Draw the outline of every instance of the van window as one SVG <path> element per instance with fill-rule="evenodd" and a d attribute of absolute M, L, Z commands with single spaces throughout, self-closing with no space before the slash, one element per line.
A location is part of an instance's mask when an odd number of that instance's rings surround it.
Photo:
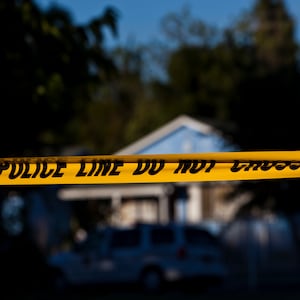
<path fill-rule="evenodd" d="M 117 230 L 112 233 L 112 237 L 111 246 L 113 248 L 128 248 L 137 247 L 140 243 L 140 231 L 137 229 L 129 229 L 127 230 Z"/>
<path fill-rule="evenodd" d="M 155 245 L 164 245 L 173 243 L 175 238 L 173 229 L 167 228 L 153 228 L 150 235 L 150 239 L 152 244 Z"/>

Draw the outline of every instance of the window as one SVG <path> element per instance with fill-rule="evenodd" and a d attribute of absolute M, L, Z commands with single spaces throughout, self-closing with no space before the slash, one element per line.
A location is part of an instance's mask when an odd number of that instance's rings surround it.
<path fill-rule="evenodd" d="M 112 240 L 111 247 L 114 248 L 127 248 L 136 247 L 139 245 L 140 241 L 140 231 L 137 229 L 127 229 L 125 230 L 118 230 L 113 232 L 112 236 Z"/>
<path fill-rule="evenodd" d="M 162 245 L 169 244 L 173 243 L 175 238 L 173 229 L 167 228 L 153 228 L 151 232 L 150 238 L 153 245 Z"/>

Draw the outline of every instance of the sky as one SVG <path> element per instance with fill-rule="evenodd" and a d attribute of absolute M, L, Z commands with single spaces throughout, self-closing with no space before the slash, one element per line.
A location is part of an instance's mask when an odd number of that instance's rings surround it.
<path fill-rule="evenodd" d="M 254 6 L 256 0 L 159 0 L 143 0 L 92 0 L 35 0 L 43 8 L 47 8 L 52 4 L 60 5 L 69 11 L 75 23 L 80 24 L 85 23 L 103 12 L 106 7 L 111 6 L 115 7 L 119 12 L 119 18 L 118 23 L 119 35 L 118 39 L 112 39 L 111 35 L 106 36 L 107 43 L 123 45 L 133 40 L 136 44 L 146 43 L 159 37 L 161 19 L 170 12 L 179 13 L 184 6 L 188 6 L 194 18 L 204 21 L 206 24 L 216 26 L 221 29 L 228 26 L 238 17 L 240 17 L 243 11 L 248 10 Z M 300 42 L 300 0 L 285 0 L 286 7 L 290 15 L 295 19 L 296 25 L 296 39 Z"/>

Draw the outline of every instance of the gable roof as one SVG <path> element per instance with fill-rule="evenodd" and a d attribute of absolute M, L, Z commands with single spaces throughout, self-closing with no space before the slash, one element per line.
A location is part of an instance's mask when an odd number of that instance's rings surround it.
<path fill-rule="evenodd" d="M 143 152 L 144 149 L 159 142 L 183 128 L 196 132 L 199 135 L 207 137 L 207 136 L 211 136 L 218 137 L 218 139 L 224 141 L 222 137 L 220 132 L 210 125 L 192 118 L 186 115 L 181 115 L 174 119 L 150 133 L 146 135 L 142 138 L 120 150 L 114 153 L 118 155 L 135 154 Z"/>

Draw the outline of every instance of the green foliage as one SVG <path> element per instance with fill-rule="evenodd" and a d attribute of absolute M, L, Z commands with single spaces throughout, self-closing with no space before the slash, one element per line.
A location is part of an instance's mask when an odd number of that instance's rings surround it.
<path fill-rule="evenodd" d="M 0 73 L 1 104 L 3 113 L 0 122 L 2 140 L 1 155 L 9 156 L 20 155 L 38 155 L 48 148 L 56 152 L 64 143 L 73 142 L 78 142 L 75 131 L 70 133 L 68 123 L 79 114 L 90 99 L 95 86 L 101 84 L 115 72 L 115 67 L 112 61 L 105 53 L 102 47 L 104 35 L 103 31 L 104 27 L 111 28 L 113 35 L 117 33 L 116 21 L 117 16 L 114 10 L 109 8 L 85 26 L 75 26 L 67 11 L 57 7 L 53 7 L 49 10 L 44 12 L 32 1 L 7 1 L 0 6 L 0 34 L 1 38 L 0 59 L 1 68 Z"/>
<path fill-rule="evenodd" d="M 238 71 L 235 67 L 232 55 L 232 53 L 226 51 L 226 47 L 221 46 L 217 48 L 211 48 L 195 46 L 187 46 L 177 51 L 171 56 L 169 64 L 169 71 L 170 83 L 176 94 L 182 97 L 182 102 L 186 104 L 182 108 L 189 114 L 195 114 L 207 118 L 223 120 L 228 120 L 229 112 L 225 110 L 229 105 L 237 79 Z"/>
<path fill-rule="evenodd" d="M 280 1 L 261 0 L 257 2 L 253 10 L 253 21 L 256 21 L 256 25 L 254 28 L 254 40 L 257 47 L 257 54 L 258 58 L 263 64 L 263 66 L 272 70 L 276 70 L 283 66 L 293 64 L 295 63 L 295 56 L 297 48 L 294 39 L 294 22 L 287 12 L 284 2 Z"/>

